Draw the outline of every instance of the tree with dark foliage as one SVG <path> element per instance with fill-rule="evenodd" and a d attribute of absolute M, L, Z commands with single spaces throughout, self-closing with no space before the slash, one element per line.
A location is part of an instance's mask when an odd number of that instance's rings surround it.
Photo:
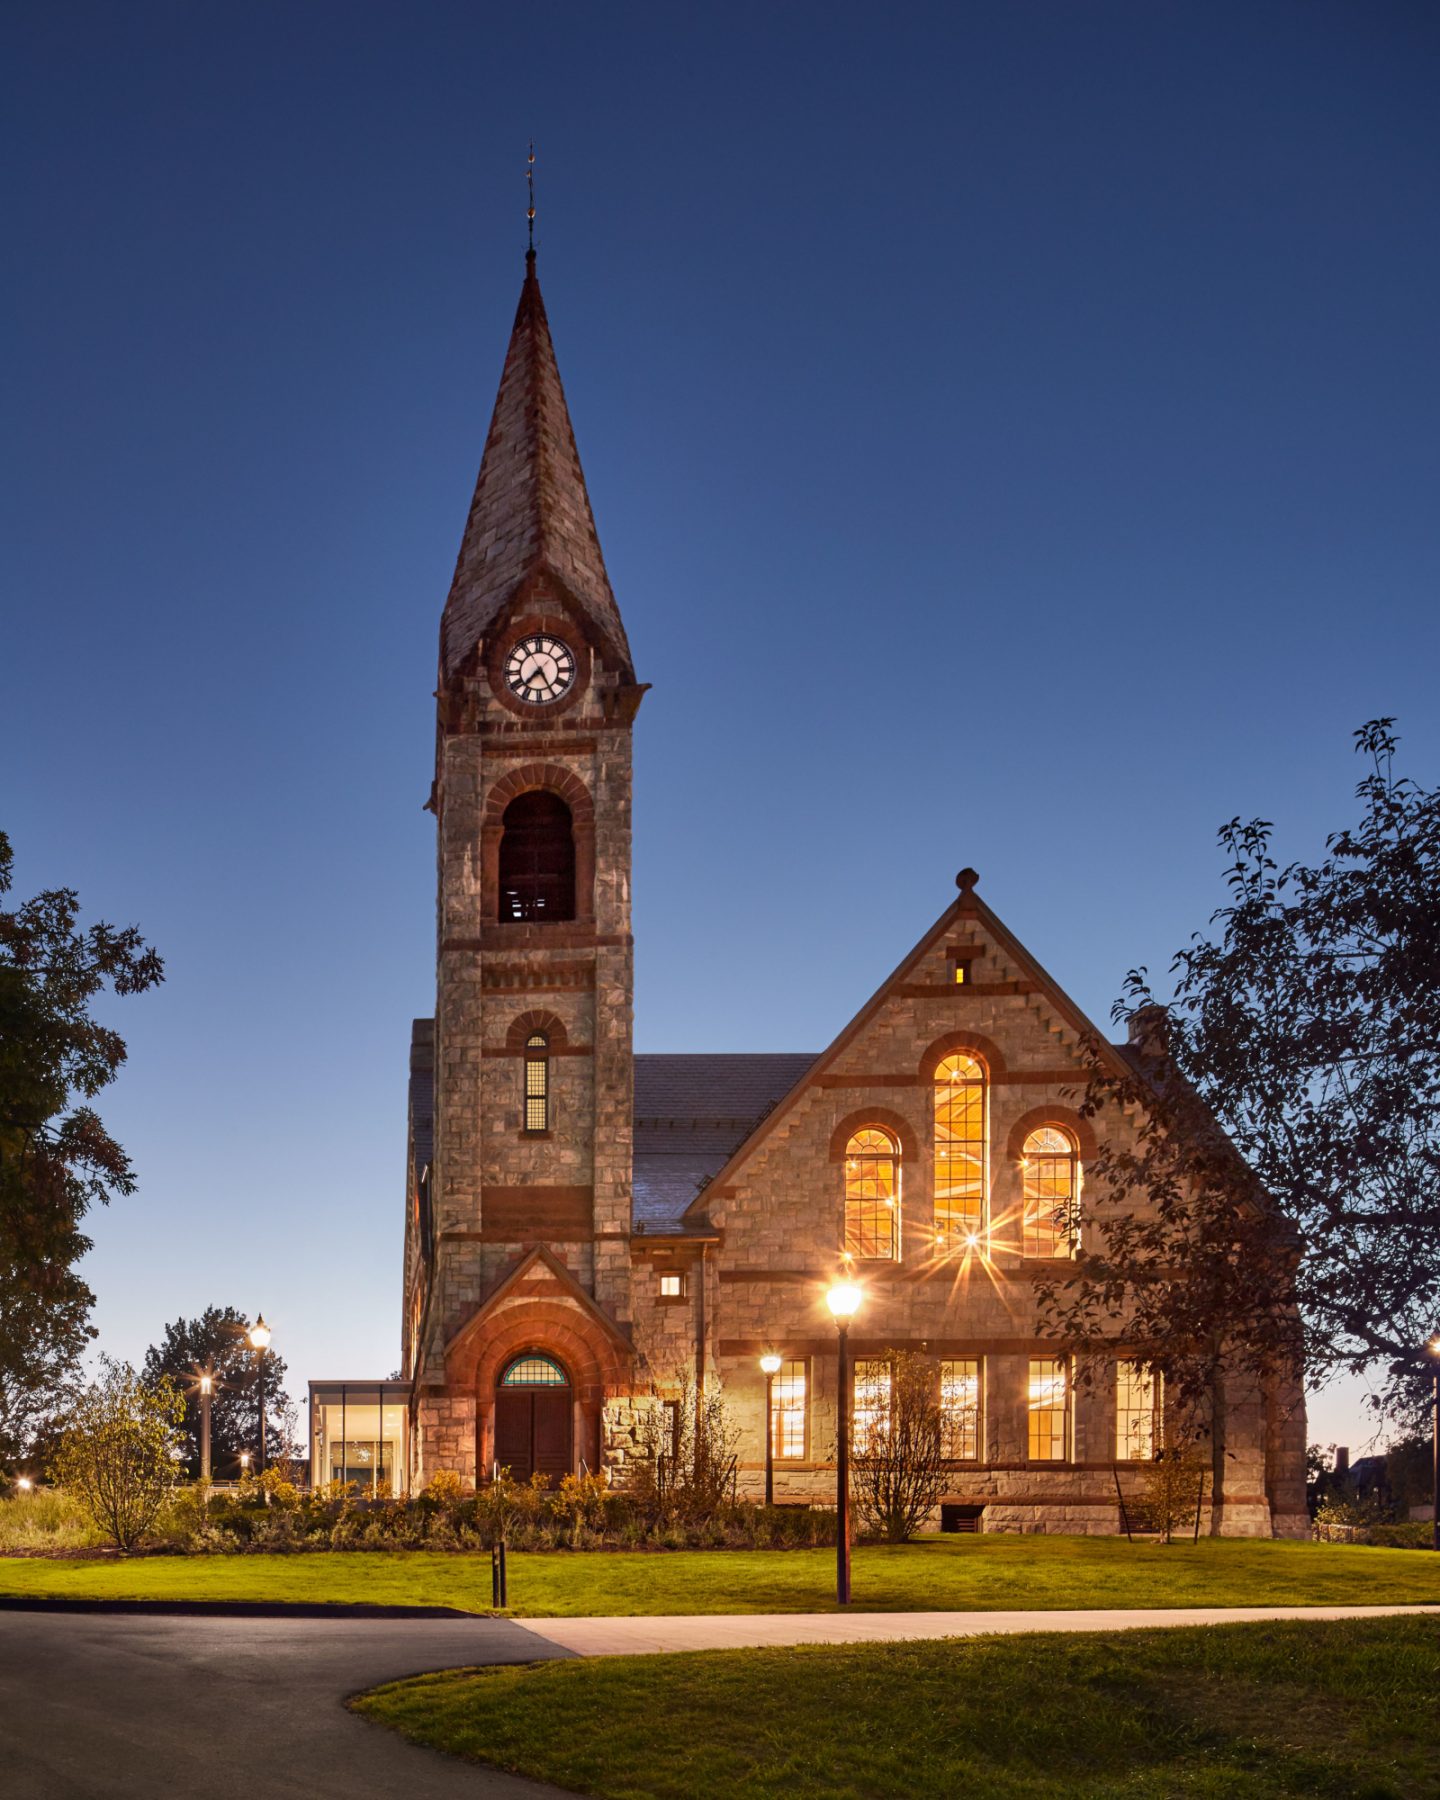
<path fill-rule="evenodd" d="M 12 911 L 0 909 L 0 1460 L 24 1456 L 75 1387 L 78 1359 L 95 1332 L 88 1322 L 94 1295 L 75 1267 L 91 1244 L 81 1226 L 91 1206 L 134 1191 L 132 1166 L 88 1102 L 113 1079 L 127 1056 L 123 1039 L 91 1017 L 91 1002 L 106 988 L 122 996 L 143 992 L 163 980 L 163 964 L 133 927 L 118 930 L 104 922 L 80 929 L 78 896 L 71 889 L 44 891 Z M 13 854 L 8 838 L 0 832 L 0 896 L 13 885 Z"/>
<path fill-rule="evenodd" d="M 252 1321 L 234 1307 L 210 1307 L 197 1319 L 180 1318 L 165 1327 L 163 1340 L 148 1349 L 142 1369 L 142 1381 L 154 1388 L 167 1376 L 184 1398 L 184 1413 L 178 1429 L 184 1446 L 184 1462 L 188 1475 L 198 1479 L 201 1465 L 201 1413 L 198 1374 L 207 1369 L 216 1377 L 211 1410 L 212 1475 L 217 1479 L 232 1479 L 240 1473 L 239 1453 L 258 1450 L 258 1372 L 263 1358 L 266 1393 L 266 1462 L 274 1466 L 290 1457 L 294 1409 L 282 1391 L 288 1364 L 269 1347 L 257 1355 L 246 1334 Z"/>
<path fill-rule="evenodd" d="M 1092 1116 L 1128 1109 L 1140 1132 L 1133 1149 L 1113 1137 L 1087 1173 L 1098 1202 L 1087 1208 L 1080 1254 L 1066 1273 L 1041 1285 L 1047 1323 L 1077 1347 L 1097 1347 L 1122 1325 L 1182 1397 L 1197 1400 L 1227 1378 L 1263 1377 L 1303 1352 L 1311 1381 L 1340 1372 L 1381 1372 L 1380 1413 L 1413 1427 L 1424 1404 L 1424 1341 L 1440 1319 L 1440 793 L 1395 773 L 1393 720 L 1376 719 L 1354 735 L 1371 767 L 1358 787 L 1359 822 L 1330 836 L 1318 864 L 1276 863 L 1271 822 L 1233 820 L 1221 830 L 1231 900 L 1172 962 L 1173 992 L 1162 1006 L 1143 969 L 1131 973 L 1115 1016 L 1131 1020 L 1133 1067 L 1120 1073 L 1098 1045 L 1083 1109 Z"/>

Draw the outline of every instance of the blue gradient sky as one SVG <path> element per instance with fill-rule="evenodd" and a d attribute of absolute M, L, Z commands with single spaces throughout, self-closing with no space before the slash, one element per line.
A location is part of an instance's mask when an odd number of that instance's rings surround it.
<path fill-rule="evenodd" d="M 610 570 L 648 695 L 636 732 L 637 1047 L 800 1050 L 824 1045 L 950 899 L 958 866 L 1097 1019 L 1131 964 L 1161 965 L 1222 897 L 1214 828 L 1235 812 L 1282 820 L 1286 850 L 1308 855 L 1350 812 L 1350 729 L 1379 712 L 1400 716 L 1409 768 L 1434 782 L 1440 287 L 1440 13 L 1405 4 L 819 6 L 85 5 L 46 2 L 10 10 L 5 95 L 7 382 L 0 796 L 23 891 L 70 883 L 96 913 L 141 924 L 169 962 L 164 989 L 120 1008 L 132 1062 L 103 1109 L 138 1164 L 140 1192 L 99 1217 L 89 1264 L 105 1347 L 137 1357 L 167 1319 L 215 1303 L 264 1308 L 297 1377 L 387 1373 L 398 1360 L 404 1077 L 409 1018 L 432 1007 L 432 703 L 437 629 L 522 272 L 524 146 L 538 140 L 540 270 Z M 1311 1436 L 1361 1440 L 1351 1395 L 1321 1402 Z"/>

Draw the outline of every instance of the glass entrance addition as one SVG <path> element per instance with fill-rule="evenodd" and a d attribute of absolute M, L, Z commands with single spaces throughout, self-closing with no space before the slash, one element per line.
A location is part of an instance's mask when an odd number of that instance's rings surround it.
<path fill-rule="evenodd" d="M 573 1394 L 567 1374 L 555 1360 L 539 1352 L 527 1352 L 513 1359 L 502 1374 L 496 1390 L 494 1463 L 499 1467 L 508 1468 L 513 1479 L 524 1482 L 537 1473 L 555 1482 L 571 1471 L 573 1452 Z"/>
<path fill-rule="evenodd" d="M 406 1491 L 409 1384 L 402 1381 L 358 1382 L 314 1382 L 310 1383 L 311 1483 L 318 1490 L 335 1481 L 349 1484 L 360 1498 L 395 1497 Z"/>

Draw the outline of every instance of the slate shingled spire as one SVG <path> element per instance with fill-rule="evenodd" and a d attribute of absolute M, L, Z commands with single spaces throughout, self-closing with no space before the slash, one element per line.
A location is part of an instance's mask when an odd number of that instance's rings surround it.
<path fill-rule="evenodd" d="M 515 593 L 532 577 L 543 572 L 557 582 L 589 624 L 623 680 L 634 682 L 629 647 L 605 568 L 556 360 L 532 251 L 527 254 L 525 276 L 480 469 L 441 628 L 440 680 L 446 688 Z"/>

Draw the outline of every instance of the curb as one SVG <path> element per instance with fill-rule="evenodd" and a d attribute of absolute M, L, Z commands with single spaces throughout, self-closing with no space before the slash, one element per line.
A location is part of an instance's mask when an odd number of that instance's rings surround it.
<path fill-rule="evenodd" d="M 0 1596 L 0 1612 L 161 1616 L 335 1619 L 479 1619 L 489 1616 L 443 1606 L 415 1606 L 362 1603 L 271 1602 L 257 1601 L 115 1600 L 34 1596 Z"/>

